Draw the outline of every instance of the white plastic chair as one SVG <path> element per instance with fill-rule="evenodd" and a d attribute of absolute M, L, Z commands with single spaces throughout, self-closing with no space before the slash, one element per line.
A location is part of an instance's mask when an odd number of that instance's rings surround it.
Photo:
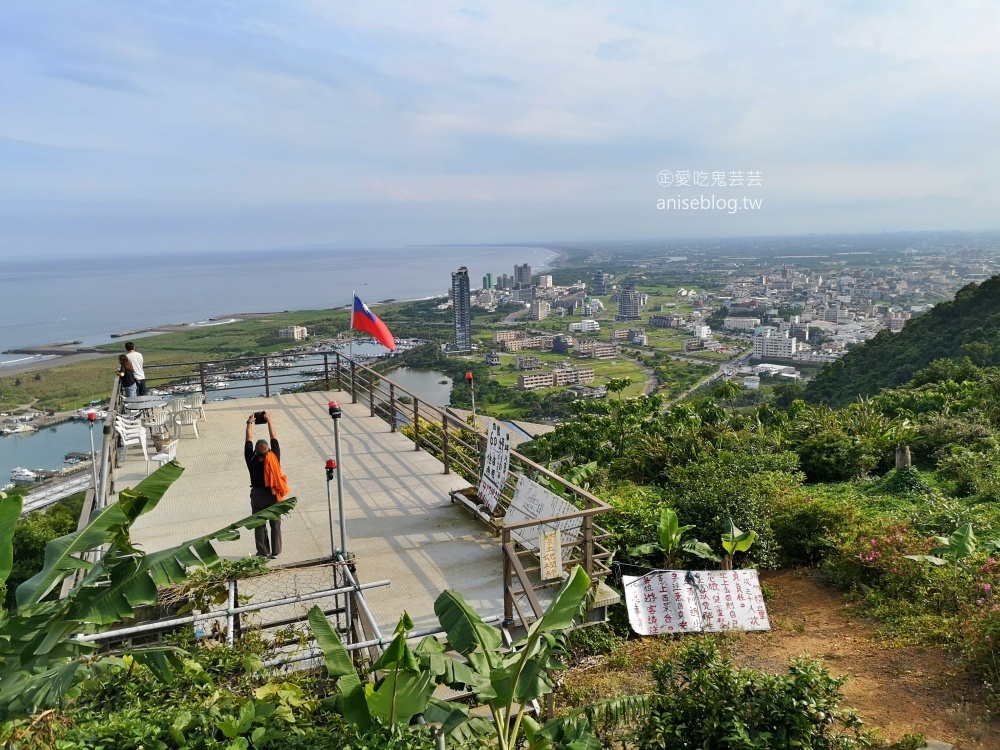
<path fill-rule="evenodd" d="M 184 409 L 188 408 L 185 404 L 185 400 L 182 398 L 172 398 L 167 403 L 167 407 L 170 412 L 175 415 Z"/>
<path fill-rule="evenodd" d="M 145 428 L 140 425 L 136 426 L 126 426 L 116 423 L 115 428 L 119 435 L 124 449 L 123 456 L 123 460 L 127 457 L 128 447 L 132 445 L 139 445 L 142 450 L 144 458 L 149 462 L 149 456 L 147 448 Z"/>
<path fill-rule="evenodd" d="M 172 423 L 172 414 L 164 409 L 155 409 L 152 414 L 143 420 L 143 425 L 150 430 L 151 434 L 158 434 L 169 433 L 169 424 Z"/>
<path fill-rule="evenodd" d="M 150 466 L 151 462 L 155 462 L 162 466 L 176 457 L 177 446 L 179 441 L 175 439 L 166 444 L 161 452 L 155 454 L 147 458 L 147 477 L 150 473 Z"/>
<path fill-rule="evenodd" d="M 193 394 L 184 400 L 184 404 L 186 408 L 198 410 L 201 419 L 206 419 L 206 415 L 203 406 L 205 399 L 205 394 L 198 392 Z"/>
<path fill-rule="evenodd" d="M 182 428 L 185 426 L 192 426 L 197 440 L 199 437 L 197 426 L 197 422 L 200 417 L 199 413 L 197 409 L 183 409 L 175 414 L 173 423 L 177 426 L 176 435 L 179 439 L 182 435 Z"/>
<path fill-rule="evenodd" d="M 130 417 L 120 414 L 115 415 L 115 425 L 124 427 L 125 428 L 134 428 L 139 427 L 143 424 L 140 416 Z"/>

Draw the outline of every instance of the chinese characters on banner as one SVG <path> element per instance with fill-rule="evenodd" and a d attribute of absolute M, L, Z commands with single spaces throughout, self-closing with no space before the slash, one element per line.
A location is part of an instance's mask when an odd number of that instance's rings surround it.
<path fill-rule="evenodd" d="M 478 490 L 479 498 L 491 512 L 495 510 L 508 477 L 510 457 L 510 434 L 498 424 L 495 420 L 490 426 L 487 443 L 487 449 L 483 467 L 483 471 Z"/>
<path fill-rule="evenodd" d="M 636 632 L 643 635 L 692 632 L 713 632 L 729 630 L 769 630 L 770 626 L 756 570 L 737 570 L 733 571 L 656 571 L 644 576 L 622 576 L 631 627 Z"/>
<path fill-rule="evenodd" d="M 507 510 L 504 521 L 506 526 L 529 520 L 565 515 L 578 512 L 578 509 L 554 493 L 542 487 L 523 475 L 519 475 L 513 500 Z M 546 524 L 545 531 L 560 528 L 564 541 L 576 543 L 580 536 L 582 518 L 577 517 Z M 513 531 L 512 535 L 516 540 L 529 549 L 538 549 L 539 526 L 533 526 Z"/>
<path fill-rule="evenodd" d="M 563 570 L 561 530 L 557 529 L 542 531 L 539 537 L 540 578 L 544 581 L 561 578 Z"/>

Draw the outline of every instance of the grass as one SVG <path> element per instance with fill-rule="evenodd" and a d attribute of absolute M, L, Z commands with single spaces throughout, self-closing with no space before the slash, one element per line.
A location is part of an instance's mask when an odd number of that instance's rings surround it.
<path fill-rule="evenodd" d="M 291 325 L 305 325 L 314 339 L 332 337 L 346 329 L 348 319 L 346 311 L 301 311 L 254 318 L 235 323 L 147 337 L 137 341 L 147 365 L 216 360 L 246 354 L 276 351 L 288 348 L 289 343 L 278 338 L 277 329 Z M 25 404 L 45 411 L 64 411 L 77 409 L 94 400 L 107 399 L 113 385 L 118 353 L 124 352 L 124 340 L 99 347 L 108 352 L 108 357 L 49 368 L 20 375 L 0 378 L 0 408 L 6 411 Z"/>

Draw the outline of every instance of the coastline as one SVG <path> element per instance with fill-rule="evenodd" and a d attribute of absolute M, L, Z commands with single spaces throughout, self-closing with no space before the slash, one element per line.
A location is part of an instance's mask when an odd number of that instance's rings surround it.
<path fill-rule="evenodd" d="M 0 377 L 11 377 L 100 358 L 114 356 L 129 337 L 149 338 L 153 336 L 225 325 L 251 319 L 306 311 L 312 308 L 226 314 L 215 315 L 204 320 L 190 323 L 173 323 L 132 330 L 114 332 L 107 334 L 111 340 L 106 344 L 78 345 L 65 343 L 21 347 L 11 352 L 24 352 L 28 361 L 18 361 L 7 364 L 0 362 Z M 539 273 L 562 267 L 571 255 L 566 250 L 538 245 L 532 246 L 552 253 L 554 258 L 536 269 Z M 410 304 L 440 298 L 442 293 L 397 300 L 390 303 L 365 301 L 370 308 L 382 307 L 386 304 Z M 322 311 L 348 310 L 350 304 L 334 308 L 326 308 Z M 121 345 L 114 349 L 103 349 L 117 344 Z"/>

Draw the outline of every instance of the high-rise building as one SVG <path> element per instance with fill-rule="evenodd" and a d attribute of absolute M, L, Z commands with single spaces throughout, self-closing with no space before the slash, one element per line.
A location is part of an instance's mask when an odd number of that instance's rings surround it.
<path fill-rule="evenodd" d="M 488 290 L 493 289 L 493 277 L 492 273 L 487 273 L 483 278 L 482 288 Z"/>
<path fill-rule="evenodd" d="M 640 304 L 640 295 L 635 289 L 634 284 L 628 283 L 622 289 L 619 293 L 617 321 L 631 321 L 640 320 L 641 316 L 639 312 Z"/>
<path fill-rule="evenodd" d="M 532 274 L 530 265 L 526 263 L 521 265 L 515 265 L 514 270 L 514 288 L 530 288 Z"/>
<path fill-rule="evenodd" d="M 593 281 L 593 294 L 597 296 L 602 296 L 607 294 L 606 277 L 602 269 L 595 273 Z"/>
<path fill-rule="evenodd" d="M 471 336 L 471 314 L 470 285 L 468 269 L 464 266 L 452 273 L 452 296 L 454 319 L 455 343 L 453 348 L 457 351 L 471 351 L 472 347 Z"/>

